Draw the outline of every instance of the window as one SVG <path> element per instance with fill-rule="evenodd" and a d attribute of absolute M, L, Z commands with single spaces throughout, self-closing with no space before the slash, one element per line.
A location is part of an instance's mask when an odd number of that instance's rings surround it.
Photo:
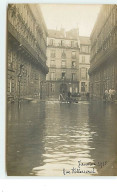
<path fill-rule="evenodd" d="M 72 51 L 72 58 L 76 58 L 76 52 L 74 51 Z"/>
<path fill-rule="evenodd" d="M 64 40 L 61 40 L 61 46 L 65 46 Z"/>
<path fill-rule="evenodd" d="M 85 46 L 85 52 L 88 53 L 89 53 L 89 49 L 88 46 Z"/>
<path fill-rule="evenodd" d="M 66 40 L 66 45 L 67 47 L 71 47 L 71 42 L 68 40 Z"/>
<path fill-rule="evenodd" d="M 81 82 L 81 92 L 85 92 L 85 82 Z"/>
<path fill-rule="evenodd" d="M 51 86 L 51 92 L 55 92 L 55 84 L 52 83 Z"/>
<path fill-rule="evenodd" d="M 66 58 L 66 54 L 64 50 L 63 49 L 61 56 L 62 58 Z"/>
<path fill-rule="evenodd" d="M 85 63 L 85 56 L 82 56 L 82 63 Z"/>
<path fill-rule="evenodd" d="M 86 68 L 81 68 L 81 79 L 86 79 Z"/>
<path fill-rule="evenodd" d="M 70 91 L 72 94 L 72 87 L 70 87 Z"/>
<path fill-rule="evenodd" d="M 11 49 L 9 53 L 10 53 L 10 59 L 8 65 L 9 69 L 13 69 L 13 51 Z"/>
<path fill-rule="evenodd" d="M 74 41 L 71 41 L 71 47 L 74 47 Z"/>
<path fill-rule="evenodd" d="M 89 45 L 88 50 L 89 54 L 91 51 L 90 52 L 91 49 Z"/>
<path fill-rule="evenodd" d="M 65 72 L 62 72 L 62 79 L 66 78 L 65 77 Z"/>
<path fill-rule="evenodd" d="M 78 92 L 78 88 L 76 86 L 75 91 L 77 94 Z"/>
<path fill-rule="evenodd" d="M 61 63 L 62 68 L 66 67 L 66 61 L 64 60 L 62 60 L 62 65 Z"/>
<path fill-rule="evenodd" d="M 75 42 L 75 47 L 78 47 L 78 42 Z"/>
<path fill-rule="evenodd" d="M 53 58 L 55 58 L 55 50 L 51 50 L 51 52 L 50 56 Z"/>
<path fill-rule="evenodd" d="M 50 72 L 50 80 L 55 80 L 55 72 Z"/>
<path fill-rule="evenodd" d="M 75 77 L 76 73 L 72 73 L 72 81 L 76 80 L 75 79 Z"/>
<path fill-rule="evenodd" d="M 85 52 L 85 50 L 84 46 L 81 46 L 81 52 Z"/>
<path fill-rule="evenodd" d="M 76 66 L 76 61 L 72 61 L 72 68 L 75 68 Z"/>
<path fill-rule="evenodd" d="M 86 81 L 88 78 L 88 69 L 86 67 Z"/>
<path fill-rule="evenodd" d="M 50 39 L 49 43 L 50 45 L 54 45 L 54 40 L 52 39 Z"/>
<path fill-rule="evenodd" d="M 51 60 L 50 63 L 50 67 L 55 67 L 55 60 Z"/>

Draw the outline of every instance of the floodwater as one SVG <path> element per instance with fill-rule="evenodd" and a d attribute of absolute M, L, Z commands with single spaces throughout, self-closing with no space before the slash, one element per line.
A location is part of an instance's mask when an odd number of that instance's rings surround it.
<path fill-rule="evenodd" d="M 7 175 L 12 176 L 61 176 L 65 177 L 70 176 L 82 176 L 117 175 L 117 104 L 110 103 L 106 104 L 102 102 L 88 102 L 82 101 L 76 104 L 60 103 L 57 101 L 48 101 L 44 102 L 29 102 L 21 103 L 20 107 L 16 104 L 8 104 L 7 119 L 6 144 L 6 163 Z"/>

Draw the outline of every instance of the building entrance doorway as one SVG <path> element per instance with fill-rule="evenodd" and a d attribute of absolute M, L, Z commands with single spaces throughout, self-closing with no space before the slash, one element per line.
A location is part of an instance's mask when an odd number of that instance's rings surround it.
<path fill-rule="evenodd" d="M 67 93 L 67 84 L 61 84 L 60 87 L 60 93 L 65 93 L 63 94 Z"/>

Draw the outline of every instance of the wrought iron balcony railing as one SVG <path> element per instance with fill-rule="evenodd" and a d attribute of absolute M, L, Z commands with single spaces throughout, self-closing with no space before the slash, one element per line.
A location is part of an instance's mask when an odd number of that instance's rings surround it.
<path fill-rule="evenodd" d="M 8 21 L 8 32 L 10 32 L 13 37 L 21 44 L 19 45 L 23 45 L 21 46 L 36 59 L 39 64 L 41 64 L 41 68 L 47 73 L 48 73 L 48 69 L 49 70 L 47 66 L 46 66 L 44 61 L 42 60 L 37 51 L 35 51 L 25 38 L 21 35 L 22 34 L 18 32 L 12 24 Z"/>
<path fill-rule="evenodd" d="M 57 81 L 67 82 L 72 83 L 80 81 L 77 79 L 79 78 L 73 78 L 75 79 L 69 78 L 58 78 Z"/>

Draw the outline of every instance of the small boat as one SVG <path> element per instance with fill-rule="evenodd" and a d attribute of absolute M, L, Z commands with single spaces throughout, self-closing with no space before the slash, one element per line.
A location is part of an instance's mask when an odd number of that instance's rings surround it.
<path fill-rule="evenodd" d="M 64 98 L 62 94 L 60 94 L 59 99 L 60 102 L 63 103 L 78 103 L 78 99 L 77 98 L 73 98 L 69 97 L 71 98 L 68 97 Z"/>

